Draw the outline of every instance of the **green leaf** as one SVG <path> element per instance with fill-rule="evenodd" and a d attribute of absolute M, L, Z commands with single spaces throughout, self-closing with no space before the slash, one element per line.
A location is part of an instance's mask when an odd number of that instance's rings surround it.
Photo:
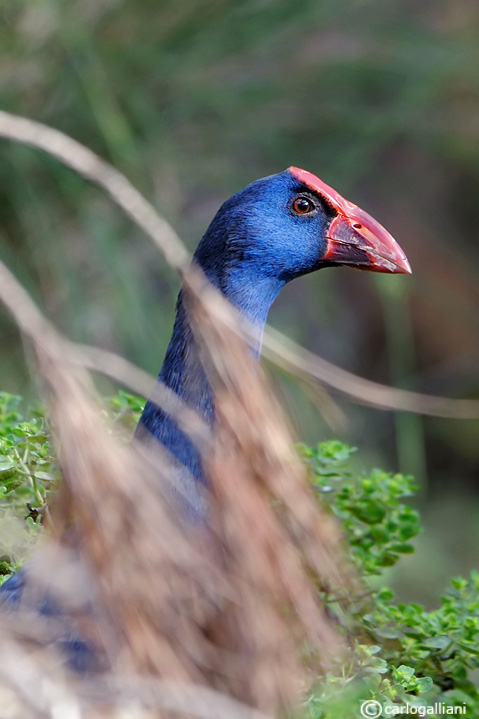
<path fill-rule="evenodd" d="M 408 543 L 396 543 L 391 545 L 390 545 L 389 549 L 392 551 L 399 553 L 405 554 L 409 554 L 414 553 L 415 549 L 414 546 Z"/>
<path fill-rule="evenodd" d="M 38 471 L 34 473 L 35 478 L 39 479 L 43 481 L 47 481 L 49 482 L 54 481 L 57 479 L 51 474 L 46 472 L 40 471 Z"/>
<path fill-rule="evenodd" d="M 452 643 L 452 639 L 450 637 L 443 635 L 445 636 L 437 636 L 429 638 L 423 641 L 421 644 L 431 649 L 437 649 L 443 651 L 450 647 Z"/>
<path fill-rule="evenodd" d="M 431 677 L 427 676 L 423 677 L 417 679 L 416 684 L 417 691 L 420 693 L 424 693 L 430 690 L 433 686 L 433 681 Z"/>
<path fill-rule="evenodd" d="M 15 474 L 16 470 L 16 465 L 14 461 L 8 457 L 4 456 L 0 456 L 0 480 L 9 478 Z"/>
<path fill-rule="evenodd" d="M 352 513 L 360 520 L 367 524 L 376 524 L 382 521 L 386 514 L 386 510 L 381 506 L 371 501 L 369 502 L 364 502 L 357 506 L 351 508 Z"/>

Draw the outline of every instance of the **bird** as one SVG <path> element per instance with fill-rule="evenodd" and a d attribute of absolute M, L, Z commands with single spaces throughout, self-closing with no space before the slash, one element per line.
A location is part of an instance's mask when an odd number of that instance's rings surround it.
<path fill-rule="evenodd" d="M 284 171 L 255 181 L 230 198 L 221 206 L 196 249 L 193 259 L 213 285 L 255 326 L 258 342 L 252 349 L 256 359 L 260 356 L 262 335 L 269 309 L 283 286 L 293 279 L 326 267 L 344 265 L 364 270 L 391 273 L 410 273 L 411 269 L 404 252 L 390 234 L 373 217 L 342 196 L 312 173 L 296 167 L 291 167 Z M 215 421 L 212 392 L 203 369 L 185 307 L 183 290 L 179 292 L 173 332 L 158 379 L 172 390 L 189 406 L 197 410 L 210 425 Z M 161 441 L 186 471 L 180 473 L 182 495 L 187 497 L 192 512 L 202 512 L 200 487 L 206 483 L 199 450 L 169 415 L 148 400 L 134 436 L 141 442 Z"/>
<path fill-rule="evenodd" d="M 193 264 L 200 267 L 207 279 L 255 327 L 257 340 L 251 349 L 257 360 L 260 356 L 262 335 L 270 307 L 285 284 L 299 277 L 327 267 L 344 266 L 375 272 L 409 274 L 411 269 L 405 253 L 387 230 L 376 220 L 309 171 L 293 167 L 251 183 L 223 203 L 202 238 L 193 256 Z M 212 390 L 202 366 L 185 303 L 184 291 L 180 289 L 172 335 L 158 379 L 199 414 L 211 427 L 214 423 L 214 404 Z M 199 450 L 168 414 L 150 400 L 146 404 L 135 433 L 134 441 L 145 444 L 161 442 L 184 470 L 181 474 L 182 495 L 186 496 L 193 514 L 204 513 L 202 489 L 207 483 Z M 80 672 L 91 665 L 92 651 L 81 638 L 71 635 L 63 642 L 69 665 Z M 24 570 L 20 569 L 0 587 L 0 598 L 12 607 L 19 606 L 25 582 Z M 38 611 L 48 616 L 61 611 L 47 596 Z"/>

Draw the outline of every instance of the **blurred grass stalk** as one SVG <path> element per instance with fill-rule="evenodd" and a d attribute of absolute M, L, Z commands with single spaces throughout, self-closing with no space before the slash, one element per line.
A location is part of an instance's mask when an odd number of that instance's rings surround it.
<path fill-rule="evenodd" d="M 410 390 L 416 390 L 414 379 L 417 370 L 413 330 L 409 302 L 409 290 L 407 284 L 399 278 L 378 275 L 374 278 L 383 313 L 386 335 L 390 373 L 390 380 L 394 386 Z M 422 415 L 406 412 L 394 412 L 395 434 L 399 471 L 405 474 L 412 474 L 425 490 L 427 486 L 427 470 L 425 440 Z"/>
<path fill-rule="evenodd" d="M 310 490 L 305 471 L 293 451 L 288 429 L 237 325 L 237 316 L 217 291 L 206 285 L 197 269 L 187 269 L 188 255 L 178 236 L 121 174 L 78 143 L 44 126 L 1 112 L 6 129 L 13 124 L 15 138 L 23 128 L 23 141 L 46 145 L 53 140 L 55 156 L 104 187 L 119 206 L 147 233 L 173 267 L 182 271 L 195 328 L 203 346 L 205 370 L 216 397 L 215 441 L 207 459 L 211 484 L 209 507 L 214 532 L 205 531 L 204 524 L 184 521 L 185 514 L 170 487 L 178 468 L 161 456 L 144 457 L 137 446 L 119 444 L 105 426 L 88 373 L 72 363 L 69 343 L 55 331 L 11 273 L 0 263 L 0 298 L 33 345 L 60 452 L 60 465 L 64 483 L 55 511 L 54 529 L 60 536 L 73 517 L 81 542 L 73 538 L 74 549 L 91 578 L 84 583 L 94 590 L 75 605 L 71 583 L 67 583 L 58 603 L 67 619 L 66 631 L 71 634 L 70 620 L 80 617 L 79 636 L 85 633 L 102 668 L 209 686 L 264 710 L 276 712 L 296 705 L 308 676 L 325 669 L 344 648 L 335 624 L 324 610 L 317 587 L 348 597 L 356 578 L 342 552 L 341 534 L 334 520 L 321 510 Z M 39 606 L 44 590 L 49 597 L 58 576 L 58 560 L 47 565 L 33 563 L 25 570 L 27 590 L 21 592 L 26 609 Z M 63 639 L 61 632 L 40 637 L 40 646 L 46 648 Z M 301 661 L 305 645 L 309 648 L 308 666 Z M 89 613 L 92 606 L 99 607 L 98 623 Z M 25 619 L 17 612 L 19 634 Z M 39 677 L 45 669 L 38 663 Z"/>

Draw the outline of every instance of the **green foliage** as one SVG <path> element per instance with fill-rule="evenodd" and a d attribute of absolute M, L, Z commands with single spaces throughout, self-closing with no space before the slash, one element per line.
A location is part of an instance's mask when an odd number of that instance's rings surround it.
<path fill-rule="evenodd" d="M 19 411 L 20 397 L 0 392 L 0 477 L 2 484 L 2 496 L 11 496 L 13 500 L 22 497 L 27 497 L 32 506 L 39 508 L 45 505 L 46 495 L 50 486 L 58 480 L 58 473 L 48 437 L 44 417 L 41 410 L 34 411 L 30 419 L 25 421 Z"/>
<path fill-rule="evenodd" d="M 120 428 L 132 434 L 139 420 L 145 404 L 145 400 L 140 397 L 131 395 L 119 389 L 117 394 L 108 398 L 109 416 L 113 427 Z"/>
<path fill-rule="evenodd" d="M 0 518 L 7 523 L 1 536 L 0 553 L 0 581 L 18 568 L 24 558 L 23 551 L 27 548 L 24 542 L 19 541 L 17 551 L 10 544 L 14 543 L 10 534 L 15 535 L 15 529 L 11 521 L 14 516 L 23 512 L 32 539 L 39 532 L 42 517 L 47 508 L 47 497 L 57 486 L 59 475 L 57 464 L 52 452 L 46 428 L 45 419 L 41 410 L 34 410 L 26 421 L 20 411 L 21 398 L 7 393 L 0 393 Z"/>
<path fill-rule="evenodd" d="M 359 716 L 362 701 L 378 701 L 383 711 L 375 716 L 390 716 L 406 706 L 413 707 L 412 712 L 425 715 L 428 707 L 440 703 L 453 707 L 467 707 L 468 716 L 477 716 L 479 712 L 479 692 L 477 688 L 477 671 L 479 667 L 479 573 L 474 571 L 468 579 L 453 579 L 438 608 L 429 612 L 419 604 L 395 603 L 394 592 L 377 583 L 385 567 L 395 564 L 401 555 L 414 551 L 410 541 L 420 530 L 418 513 L 403 503 L 416 489 L 411 477 L 374 470 L 367 476 L 352 479 L 348 464 L 354 449 L 335 441 L 320 444 L 315 450 L 301 445 L 299 449 L 311 468 L 311 482 L 342 523 L 352 556 L 366 591 L 348 607 L 347 635 L 352 646 L 351 656 L 320 681 L 307 703 L 307 719 L 335 719 Z M 332 612 L 336 611 L 336 599 L 325 597 Z"/>
<path fill-rule="evenodd" d="M 60 472 L 47 429 L 45 414 L 41 408 L 37 408 L 30 412 L 27 420 L 21 413 L 21 397 L 0 391 L 0 519 L 9 524 L 0 535 L 0 584 L 13 572 L 16 571 L 24 559 L 24 553 L 16 551 L 8 537 L 9 533 L 19 534 L 9 520 L 16 516 L 24 516 L 27 527 L 33 539 L 41 530 L 42 517 L 47 513 L 49 500 L 57 488 L 60 480 Z M 116 396 L 109 398 L 105 413 L 111 421 L 111 425 L 116 434 L 123 437 L 127 431 L 130 436 L 141 414 L 144 400 L 120 391 Z M 21 550 L 26 542 L 20 541 Z"/>
<path fill-rule="evenodd" d="M 430 611 L 418 604 L 396 603 L 393 592 L 383 585 L 382 573 L 402 556 L 414 550 L 410 542 L 420 531 L 419 514 L 402 502 L 413 494 L 416 488 L 411 477 L 375 470 L 361 477 L 353 477 L 348 465 L 355 450 L 335 440 L 318 445 L 315 449 L 300 445 L 298 450 L 310 469 L 311 482 L 319 497 L 340 520 L 364 589 L 346 608 L 347 619 L 340 623 L 352 648 L 347 658 L 337 659 L 330 672 L 320 679 L 307 701 L 305 711 L 307 719 L 357 719 L 362 701 L 379 702 L 384 717 L 408 706 L 418 715 L 426 714 L 427 707 L 439 703 L 453 707 L 467 707 L 469 717 L 479 715 L 479 692 L 473 675 L 479 668 L 479 572 L 472 572 L 468 579 L 455 578 L 441 599 L 439 607 Z M 47 431 L 44 413 L 39 408 L 22 417 L 20 397 L 0 392 L 0 518 L 6 519 L 14 513 L 25 515 L 28 532 L 35 538 L 41 529 L 41 515 L 47 511 L 50 495 L 58 485 L 60 474 Z M 113 431 L 121 436 L 133 431 L 143 407 L 143 399 L 121 392 L 108 399 L 104 411 L 112 421 Z M 0 552 L 0 577 L 5 578 L 22 563 L 2 537 L 4 547 Z M 325 600 L 332 614 L 339 617 L 338 597 L 326 596 Z"/>
<path fill-rule="evenodd" d="M 300 445 L 300 451 L 311 467 L 313 485 L 329 504 L 340 520 L 348 537 L 355 563 L 367 574 L 381 574 L 384 567 L 395 565 L 401 554 L 412 553 L 414 549 L 409 540 L 418 534 L 420 530 L 418 513 L 402 503 L 399 499 L 411 496 L 417 488 L 411 477 L 398 474 L 393 475 L 376 469 L 369 475 L 353 481 L 348 470 L 348 461 L 356 450 L 337 441 L 330 441 L 319 445 L 316 450 Z"/>

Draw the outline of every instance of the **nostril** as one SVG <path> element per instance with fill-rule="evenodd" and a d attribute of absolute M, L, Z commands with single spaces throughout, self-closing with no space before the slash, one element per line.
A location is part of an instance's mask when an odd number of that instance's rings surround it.
<path fill-rule="evenodd" d="M 353 224 L 353 228 L 358 229 L 362 229 L 362 225 L 358 223 L 354 223 L 356 224 Z"/>

